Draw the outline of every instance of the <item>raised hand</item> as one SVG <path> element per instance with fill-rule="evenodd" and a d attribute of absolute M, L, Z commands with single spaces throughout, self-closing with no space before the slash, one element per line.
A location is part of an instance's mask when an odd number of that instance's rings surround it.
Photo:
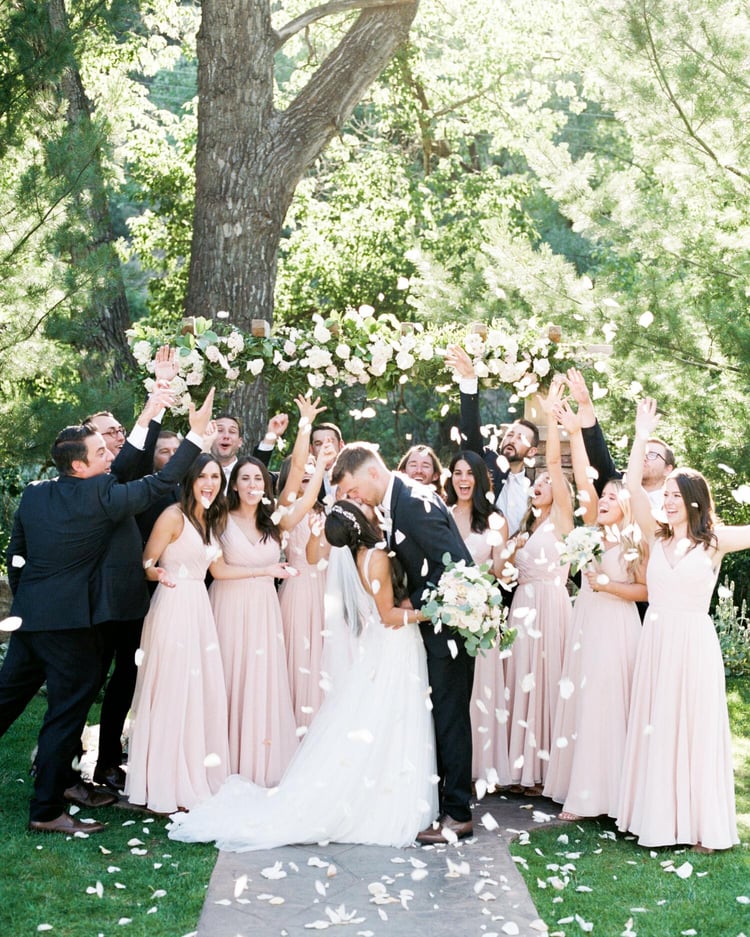
<path fill-rule="evenodd" d="M 275 440 L 283 436 L 288 427 L 289 421 L 288 414 L 282 412 L 274 415 L 270 418 L 267 425 L 266 436 L 266 440 Z"/>
<path fill-rule="evenodd" d="M 163 410 L 172 406 L 174 402 L 174 392 L 167 388 L 156 387 L 149 397 L 138 420 L 144 418 L 147 422 L 156 416 Z"/>
<path fill-rule="evenodd" d="M 558 422 L 570 436 L 581 430 L 581 421 L 579 415 L 572 409 L 567 401 L 564 400 L 553 405 L 552 412 Z"/>
<path fill-rule="evenodd" d="M 203 443 L 202 450 L 207 453 L 210 452 L 213 445 L 218 435 L 218 426 L 215 420 L 210 420 L 204 433 L 203 434 Z"/>
<path fill-rule="evenodd" d="M 545 414 L 549 415 L 555 407 L 562 403 L 564 395 L 564 384 L 562 380 L 554 378 L 550 385 L 548 393 L 546 397 L 540 397 L 541 407 Z"/>
<path fill-rule="evenodd" d="M 314 421 L 318 414 L 323 412 L 328 408 L 320 405 L 320 398 L 319 396 L 312 400 L 312 398 L 300 394 L 294 399 L 300 414 L 300 427 L 303 428 L 307 426 L 311 429 Z"/>
<path fill-rule="evenodd" d="M 582 373 L 577 368 L 570 368 L 567 372 L 566 376 L 567 384 L 575 401 L 581 406 L 586 406 L 592 403 L 588 387 Z"/>
<path fill-rule="evenodd" d="M 476 372 L 472 360 L 466 352 L 459 344 L 449 345 L 444 359 L 447 367 L 452 369 L 462 378 L 476 378 Z"/>
<path fill-rule="evenodd" d="M 189 422 L 191 430 L 202 436 L 205 435 L 211 421 L 213 402 L 216 388 L 212 387 L 209 391 L 203 403 L 200 408 L 196 409 L 195 404 L 191 401 L 189 405 Z"/>
<path fill-rule="evenodd" d="M 316 471 L 323 472 L 328 465 L 333 464 L 338 453 L 336 446 L 332 440 L 326 439 L 319 451 L 316 457 Z"/>
<path fill-rule="evenodd" d="M 179 365 L 176 358 L 176 350 L 168 345 L 162 345 L 157 351 L 154 360 L 154 374 L 157 382 L 162 381 L 170 382 L 179 373 Z"/>
<path fill-rule="evenodd" d="M 655 399 L 651 398 L 645 398 L 638 403 L 636 411 L 636 434 L 639 439 L 645 441 L 652 436 L 657 425 L 660 419 L 660 415 L 657 411 L 657 403 Z"/>

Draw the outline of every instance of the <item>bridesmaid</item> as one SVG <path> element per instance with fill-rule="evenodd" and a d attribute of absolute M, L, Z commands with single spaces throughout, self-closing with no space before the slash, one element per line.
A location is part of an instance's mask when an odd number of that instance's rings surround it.
<path fill-rule="evenodd" d="M 287 561 L 297 574 L 281 582 L 279 596 L 287 658 L 287 668 L 293 708 L 297 727 L 308 726 L 321 705 L 324 693 L 321 683 L 321 659 L 325 626 L 324 609 L 326 578 L 325 564 L 328 550 L 323 533 L 325 518 L 323 507 L 317 499 L 323 480 L 326 464 L 335 454 L 332 442 L 327 441 L 314 462 L 309 453 L 310 434 L 315 416 L 326 409 L 300 396 L 296 402 L 300 410 L 299 430 L 293 453 L 282 464 L 278 480 L 280 525 L 287 532 L 282 540 Z"/>
<path fill-rule="evenodd" d="M 483 458 L 471 451 L 460 451 L 452 459 L 446 484 L 446 502 L 474 561 L 478 566 L 491 561 L 491 571 L 500 580 L 506 561 L 507 523 L 501 513 L 495 509 L 490 476 Z M 472 732 L 472 778 L 485 780 L 490 788 L 510 785 L 507 730 L 508 712 L 503 660 L 510 652 L 504 652 L 503 657 L 497 650 L 477 655 L 471 704 Z"/>
<path fill-rule="evenodd" d="M 666 479 L 664 499 L 665 523 L 653 518 L 648 497 L 641 484 L 647 439 L 654 434 L 658 419 L 655 400 L 645 398 L 637 407 L 636 432 L 626 476 L 635 517 L 652 549 L 647 570 L 649 601 L 635 667 L 617 822 L 619 829 L 635 834 L 640 845 L 652 847 L 687 843 L 702 853 L 729 848 L 738 843 L 731 746 L 722 657 L 716 632 L 708 610 L 723 555 L 750 547 L 750 526 L 725 526 L 717 524 L 710 490 L 703 476 L 689 468 L 676 468 Z"/>
<path fill-rule="evenodd" d="M 564 805 L 559 819 L 572 820 L 605 814 L 616 818 L 633 670 L 642 627 L 635 602 L 646 600 L 645 574 L 647 550 L 632 519 L 631 500 L 621 478 L 607 480 L 599 497 L 592 482 L 579 418 L 565 402 L 552 408 L 555 415 L 569 435 L 575 480 L 585 524 L 598 524 L 604 547 L 603 558 L 583 572 L 580 592 L 574 604 L 571 638 L 567 643 L 544 795 Z"/>
<path fill-rule="evenodd" d="M 553 384 L 547 402 L 547 471 L 538 475 L 534 484 L 530 508 L 521 524 L 514 562 L 518 572 L 518 585 L 510 608 L 509 625 L 517 629 L 517 635 L 507 662 L 506 681 L 510 695 L 509 755 L 512 785 L 516 791 L 531 796 L 540 796 L 546 775 L 566 640 L 570 631 L 571 605 L 566 587 L 569 565 L 561 565 L 559 557 L 562 538 L 573 529 L 573 508 L 572 491 L 562 471 L 559 432 L 551 406 L 560 400 L 560 384 Z"/>
<path fill-rule="evenodd" d="M 227 495 L 229 514 L 221 542 L 224 558 L 229 565 L 251 567 L 251 578 L 245 581 L 213 582 L 209 594 L 216 622 L 220 652 L 224 668 L 229 725 L 230 773 L 238 773 L 261 786 L 272 786 L 277 783 L 296 748 L 297 738 L 288 680 L 280 610 L 274 580 L 288 578 L 294 572 L 281 560 L 280 531 L 272 519 L 274 508 L 271 478 L 264 464 L 254 457 L 244 456 L 237 461 L 230 476 Z"/>
<path fill-rule="evenodd" d="M 128 769 L 125 792 L 132 804 L 143 804 L 158 814 L 189 809 L 215 792 L 229 773 L 224 673 L 218 648 L 216 629 L 204 582 L 207 568 L 217 580 L 226 577 L 242 579 L 253 571 L 243 566 L 228 567 L 221 557 L 217 541 L 227 521 L 221 466 L 208 454 L 198 455 L 180 489 L 180 503 L 168 507 L 157 519 L 144 551 L 144 565 L 148 579 L 158 583 L 144 626 L 139 667 L 131 716 Z"/>
<path fill-rule="evenodd" d="M 274 579 L 284 580 L 295 574 L 293 567 L 281 562 L 281 531 L 294 525 L 307 506 L 304 500 L 288 510 L 275 514 L 271 478 L 264 464 L 254 457 L 242 457 L 235 466 L 230 477 L 227 499 L 229 514 L 221 544 L 227 564 L 253 567 L 252 578 L 241 583 L 217 581 L 211 585 L 210 597 L 215 616 L 226 683 L 229 720 L 230 769 L 261 786 L 273 786 L 278 782 L 297 746 L 297 734 L 288 675 L 281 612 Z M 331 443 L 325 443 L 317 459 L 313 486 L 321 484 L 326 461 L 332 458 Z M 318 405 L 305 400 L 301 407 L 301 437 L 309 437 L 310 416 Z M 313 500 L 317 488 L 313 487 L 309 495 Z"/>

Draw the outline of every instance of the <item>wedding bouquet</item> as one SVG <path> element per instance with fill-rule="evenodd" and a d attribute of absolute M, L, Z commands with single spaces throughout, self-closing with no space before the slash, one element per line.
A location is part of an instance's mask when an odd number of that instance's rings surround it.
<path fill-rule="evenodd" d="M 558 547 L 560 551 L 560 564 L 570 563 L 574 573 L 579 571 L 591 562 L 601 560 L 604 548 L 602 532 L 599 527 L 585 526 L 580 526 L 575 528 L 564 537 L 562 545 Z"/>
<path fill-rule="evenodd" d="M 508 648 L 515 638 L 516 630 L 506 628 L 507 610 L 503 605 L 501 590 L 490 570 L 490 562 L 481 566 L 467 565 L 465 561 L 452 562 L 447 553 L 443 558 L 445 569 L 437 586 L 430 585 L 421 611 L 431 619 L 436 633 L 442 631 L 443 626 L 449 627 L 464 640 L 467 653 L 473 657 L 495 647 L 502 649 Z"/>

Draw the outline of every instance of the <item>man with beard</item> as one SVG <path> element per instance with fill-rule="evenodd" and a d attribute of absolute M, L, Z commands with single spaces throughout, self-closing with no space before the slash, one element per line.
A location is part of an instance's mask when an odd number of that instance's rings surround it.
<path fill-rule="evenodd" d="M 457 345 L 451 345 L 445 357 L 446 365 L 453 368 L 461 378 L 459 385 L 461 405 L 460 418 L 461 447 L 475 452 L 483 456 L 491 474 L 497 507 L 504 514 L 511 535 L 515 534 L 528 507 L 531 494 L 531 479 L 527 474 L 527 470 L 532 470 L 539 441 L 539 431 L 535 424 L 525 419 L 519 419 L 508 426 L 496 450 L 484 445 L 480 427 L 478 383 L 472 362 L 465 350 Z"/>

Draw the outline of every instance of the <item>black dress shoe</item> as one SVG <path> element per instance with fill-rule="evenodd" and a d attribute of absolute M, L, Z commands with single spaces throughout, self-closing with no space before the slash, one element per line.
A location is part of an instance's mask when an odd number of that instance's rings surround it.
<path fill-rule="evenodd" d="M 63 812 L 57 817 L 48 821 L 30 821 L 27 828 L 31 831 L 38 832 L 62 833 L 68 835 L 72 835 L 76 833 L 94 833 L 101 832 L 106 828 L 106 824 L 97 821 L 85 823 L 72 816 L 67 812 Z"/>
<path fill-rule="evenodd" d="M 82 781 L 74 785 L 64 791 L 64 797 L 69 802 L 85 808 L 94 809 L 109 806 L 117 802 L 120 798 L 115 794 L 103 791 L 96 788 L 92 785 Z"/>
<path fill-rule="evenodd" d="M 125 771 L 119 766 L 104 768 L 96 768 L 93 774 L 93 779 L 95 783 L 106 787 L 113 791 L 120 792 L 124 790 L 126 775 Z"/>
<path fill-rule="evenodd" d="M 458 821 L 446 814 L 435 824 L 418 833 L 416 841 L 422 845 L 432 845 L 453 843 L 460 839 L 473 835 L 473 826 L 472 821 Z"/>

